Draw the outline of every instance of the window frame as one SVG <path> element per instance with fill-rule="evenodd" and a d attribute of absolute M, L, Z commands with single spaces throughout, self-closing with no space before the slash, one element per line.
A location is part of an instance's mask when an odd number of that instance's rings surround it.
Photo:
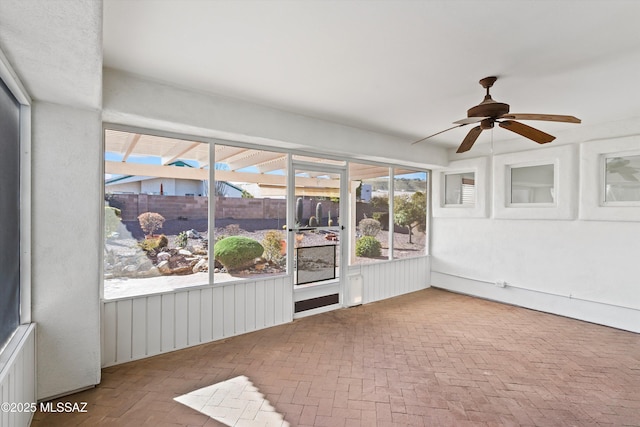
<path fill-rule="evenodd" d="M 489 162 L 487 157 L 480 157 L 471 159 L 459 160 L 450 162 L 447 169 L 441 170 L 434 174 L 434 181 L 433 185 L 434 191 L 433 217 L 454 218 L 486 218 L 488 214 L 488 166 Z M 472 205 L 458 205 L 446 203 L 446 175 L 468 173 L 473 171 L 475 182 L 475 203 Z"/>
<path fill-rule="evenodd" d="M 162 129 L 103 121 L 102 126 L 102 147 L 100 160 L 102 167 L 101 175 L 104 176 L 105 130 L 110 130 L 146 134 L 167 138 L 196 141 L 209 144 L 209 158 L 212 165 L 216 163 L 215 149 L 216 145 L 227 145 L 233 147 L 276 152 L 286 155 L 288 165 L 294 161 L 294 156 L 308 157 L 325 159 L 334 162 L 340 162 L 340 164 L 326 164 L 330 168 L 345 169 L 345 183 L 351 180 L 348 170 L 351 162 L 369 165 L 381 166 L 389 168 L 389 192 L 393 192 L 395 173 L 396 169 L 410 169 L 416 172 L 422 172 L 426 174 L 426 238 L 424 251 L 414 257 L 430 256 L 431 219 L 433 215 L 431 196 L 433 189 L 433 170 L 399 163 L 379 162 L 347 156 L 338 156 L 333 154 L 286 148 L 270 145 L 264 145 L 179 132 L 166 131 Z M 213 274 L 213 269 L 209 269 L 209 283 L 184 287 L 185 290 L 212 287 L 222 287 L 230 284 L 251 283 L 261 278 L 246 278 L 224 282 L 214 281 Z M 104 256 L 101 252 L 100 273 L 100 296 L 102 301 L 115 301 L 132 298 L 127 296 L 104 299 Z M 210 196 L 209 205 L 209 230 L 213 231 L 215 226 L 215 198 Z M 349 255 L 355 246 L 351 236 L 355 236 L 355 227 L 350 226 L 349 235 L 345 237 L 344 247 Z M 174 292 L 161 290 L 138 295 L 133 297 L 160 295 Z M 393 201 L 390 197 L 389 206 L 390 227 L 393 227 Z M 361 264 L 351 264 L 350 254 L 343 264 L 346 268 L 359 267 Z M 277 277 L 292 277 L 291 263 L 287 262 L 287 273 L 283 273 Z M 378 262 L 394 262 L 392 237 L 389 258 Z M 209 179 L 211 183 L 215 182 L 215 167 L 209 167 Z M 101 215 L 101 225 L 102 241 L 104 241 L 104 215 Z M 100 204 L 104 199 L 105 189 L 103 177 Z M 287 248 L 293 248 L 287 237 Z M 304 163 L 304 159 L 298 159 L 294 163 Z M 286 175 L 288 180 L 290 172 L 288 168 Z M 211 254 L 214 248 L 210 247 Z"/>
<path fill-rule="evenodd" d="M 571 220 L 575 218 L 576 210 L 577 186 L 576 147 L 571 144 L 553 147 L 498 155 L 494 157 L 493 207 L 494 217 L 504 219 L 534 219 Z M 511 203 L 511 168 L 534 166 L 547 164 L 554 164 L 554 203 Z"/>
<path fill-rule="evenodd" d="M 32 247 L 31 240 L 31 191 L 32 185 L 31 176 L 32 172 L 31 165 L 31 109 L 32 101 L 26 90 L 1 49 L 0 50 L 0 78 L 17 101 L 19 105 L 19 142 L 20 160 L 19 173 L 20 211 L 19 215 L 20 227 L 20 239 L 19 258 L 20 266 L 19 293 L 19 325 L 31 323 L 31 251 Z"/>
<path fill-rule="evenodd" d="M 618 221 L 640 221 L 640 206 L 634 202 L 605 202 L 606 176 L 606 158 L 615 157 L 621 157 L 640 154 L 640 135 L 629 136 L 604 140 L 597 140 L 582 143 L 580 147 L 580 174 L 581 178 L 580 187 L 580 219 L 587 220 Z"/>
<path fill-rule="evenodd" d="M 623 157 L 636 157 L 640 156 L 640 149 L 628 151 L 605 153 L 600 156 L 600 170 L 602 174 L 602 178 L 600 184 L 600 202 L 602 207 L 640 207 L 640 200 L 632 201 L 607 201 L 606 198 L 607 174 L 606 168 L 608 159 Z"/>

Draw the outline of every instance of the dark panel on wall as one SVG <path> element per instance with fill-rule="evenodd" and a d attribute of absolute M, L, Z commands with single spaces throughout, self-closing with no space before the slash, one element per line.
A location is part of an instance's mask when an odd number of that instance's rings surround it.
<path fill-rule="evenodd" d="M 294 312 L 298 313 L 304 311 L 325 306 L 339 303 L 339 294 L 333 294 L 324 296 L 301 301 L 295 302 L 294 308 Z"/>
<path fill-rule="evenodd" d="M 19 325 L 20 283 L 20 133 L 19 122 L 20 106 L 4 83 L 0 79 L 0 348 Z"/>

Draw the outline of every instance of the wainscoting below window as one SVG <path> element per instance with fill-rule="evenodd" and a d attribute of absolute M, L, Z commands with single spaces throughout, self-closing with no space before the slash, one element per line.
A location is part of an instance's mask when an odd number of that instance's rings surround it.
<path fill-rule="evenodd" d="M 20 325 L 20 326 L 0 355 L 0 403 L 4 403 L 20 405 L 15 407 L 15 411 L 0 411 L 0 427 L 25 427 L 30 425 L 33 414 L 31 410 L 21 410 L 25 404 L 36 404 L 36 367 L 35 344 L 35 324 Z"/>

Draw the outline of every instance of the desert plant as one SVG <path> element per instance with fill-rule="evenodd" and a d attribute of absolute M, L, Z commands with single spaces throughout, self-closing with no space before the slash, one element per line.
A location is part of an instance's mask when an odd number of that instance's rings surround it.
<path fill-rule="evenodd" d="M 175 240 L 176 246 L 184 248 L 187 246 L 188 242 L 188 236 L 186 231 L 182 231 L 177 235 Z"/>
<path fill-rule="evenodd" d="M 276 263 L 280 263 L 283 258 L 282 251 L 282 242 L 283 238 L 282 233 L 276 230 L 269 230 L 265 235 L 262 241 L 262 244 L 264 248 L 264 252 L 263 257 L 267 260 Z"/>
<path fill-rule="evenodd" d="M 330 228 L 333 224 L 333 221 L 331 217 L 331 212 L 329 209 L 328 214 L 328 225 Z"/>
<path fill-rule="evenodd" d="M 168 239 L 165 235 L 161 235 L 157 237 L 153 237 L 145 239 L 138 243 L 138 245 L 143 251 L 148 252 L 152 252 L 157 250 L 168 246 Z"/>
<path fill-rule="evenodd" d="M 321 225 L 322 221 L 323 213 L 323 208 L 321 203 L 317 203 L 316 208 L 316 215 L 315 215 L 318 222 L 318 225 Z"/>
<path fill-rule="evenodd" d="M 225 225 L 224 230 L 227 235 L 232 236 L 239 235 L 241 229 L 239 224 L 230 224 L 226 226 Z"/>
<path fill-rule="evenodd" d="M 375 237 L 371 236 L 365 236 L 357 240 L 356 245 L 356 256 L 363 257 L 367 257 L 371 258 L 381 256 L 381 244 Z"/>
<path fill-rule="evenodd" d="M 300 196 L 296 201 L 296 222 L 302 223 L 303 209 L 303 200 Z"/>
<path fill-rule="evenodd" d="M 260 257 L 264 251 L 264 247 L 257 241 L 247 237 L 239 236 L 229 236 L 217 242 L 214 246 L 214 259 L 219 262 L 230 272 L 239 270 L 251 266 L 254 262 L 255 258 Z"/>
<path fill-rule="evenodd" d="M 162 227 L 165 220 L 163 216 L 157 213 L 153 212 L 146 212 L 139 215 L 138 218 L 141 228 L 149 237 L 153 236 L 154 232 Z"/>
<path fill-rule="evenodd" d="M 365 218 L 360 221 L 358 227 L 363 236 L 369 236 L 374 237 L 378 234 L 381 229 L 381 225 L 379 221 L 375 219 L 369 218 Z"/>
<path fill-rule="evenodd" d="M 104 210 L 105 218 L 105 238 L 111 237 L 116 233 L 121 222 L 121 210 L 117 208 L 109 206 L 105 206 Z"/>
<path fill-rule="evenodd" d="M 308 222 L 309 227 L 318 227 L 318 221 L 316 217 L 315 216 L 311 216 L 309 219 L 309 224 Z"/>

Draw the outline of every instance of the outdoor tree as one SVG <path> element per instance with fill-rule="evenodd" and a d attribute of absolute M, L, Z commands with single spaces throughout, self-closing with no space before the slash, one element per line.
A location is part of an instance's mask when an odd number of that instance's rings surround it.
<path fill-rule="evenodd" d="M 420 192 L 416 192 L 410 197 L 399 196 L 394 198 L 394 223 L 400 226 L 408 228 L 409 234 L 409 243 L 412 243 L 412 236 L 413 228 L 423 232 L 426 230 L 426 197 L 424 193 Z"/>
<path fill-rule="evenodd" d="M 138 218 L 141 227 L 148 237 L 152 237 L 154 232 L 162 227 L 165 220 L 163 216 L 157 213 L 153 212 L 146 212 L 139 215 Z"/>

